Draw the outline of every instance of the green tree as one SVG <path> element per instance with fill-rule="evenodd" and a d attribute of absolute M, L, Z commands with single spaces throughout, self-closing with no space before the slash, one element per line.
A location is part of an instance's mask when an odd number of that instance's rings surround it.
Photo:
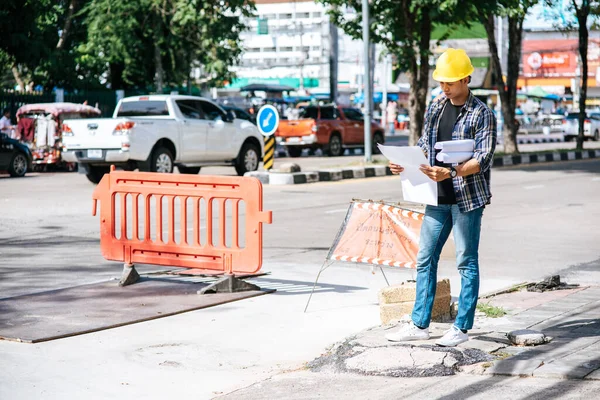
<path fill-rule="evenodd" d="M 3 22 L 0 26 L 0 33 L 4 39 L 0 43 L 0 50 L 7 61 L 5 65 L 12 73 L 15 81 L 20 87 L 29 89 L 38 84 L 50 89 L 56 86 L 68 89 L 95 84 L 94 80 L 88 81 L 77 65 L 77 57 L 76 46 L 86 37 L 85 21 L 78 14 L 78 10 L 87 0 L 5 0 L 0 11 L 0 17 Z"/>
<path fill-rule="evenodd" d="M 242 18 L 251 16 L 254 11 L 253 3 L 242 0 L 220 1 L 216 3 L 200 0 L 132 0 L 125 2 L 118 0 L 93 0 L 83 9 L 88 19 L 88 41 L 80 49 L 82 62 L 91 70 L 98 71 L 107 68 L 107 81 L 113 89 L 137 87 L 147 87 L 153 83 L 159 93 L 166 85 L 179 86 L 190 79 L 192 68 L 199 68 L 204 74 L 200 82 L 215 84 L 231 77 L 230 68 L 238 59 L 242 50 L 240 34 L 246 28 Z"/>
<path fill-rule="evenodd" d="M 581 79 L 579 91 L 579 106 L 580 112 L 578 120 L 579 129 L 578 133 L 576 146 L 577 150 L 582 150 L 584 141 L 584 127 L 586 116 L 585 107 L 586 109 L 588 81 L 588 74 L 589 70 L 588 63 L 589 27 L 592 17 L 600 15 L 600 2 L 591 0 L 570 0 L 568 10 L 575 15 L 576 23 L 570 23 L 563 29 L 568 30 L 577 29 L 578 35 L 578 47 L 581 69 Z M 548 6 L 554 6 L 552 3 L 547 1 Z M 592 136 L 595 133 L 591 132 Z"/>
<path fill-rule="evenodd" d="M 369 22 L 371 41 L 383 45 L 397 60 L 397 67 L 408 75 L 410 86 L 409 97 L 410 131 L 409 144 L 415 145 L 422 132 L 423 119 L 429 88 L 429 80 L 430 62 L 432 55 L 430 48 L 433 26 L 438 25 L 451 25 L 463 20 L 463 25 L 470 25 L 465 17 L 472 1 L 444 0 L 372 0 L 369 4 L 369 13 L 371 18 Z M 329 14 L 333 22 L 355 39 L 362 39 L 362 9 L 360 0 L 317 0 L 331 6 Z M 355 15 L 344 14 L 343 7 L 350 7 L 356 11 Z"/>
<path fill-rule="evenodd" d="M 521 60 L 523 23 L 526 16 L 531 7 L 539 2 L 539 0 L 482 0 L 472 7 L 473 12 L 485 28 L 491 57 L 491 62 L 494 81 L 498 89 L 501 102 L 503 121 L 503 139 L 504 151 L 509 154 L 515 154 L 519 153 L 517 140 L 518 126 L 515 119 L 515 114 L 517 95 L 517 83 L 519 75 L 519 65 Z M 498 44 L 496 38 L 496 16 L 505 17 L 508 24 L 508 41 L 507 70 L 503 72 L 498 52 Z"/>

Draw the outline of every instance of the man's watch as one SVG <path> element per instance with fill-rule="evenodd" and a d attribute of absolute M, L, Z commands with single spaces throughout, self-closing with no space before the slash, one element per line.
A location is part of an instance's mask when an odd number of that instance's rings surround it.
<path fill-rule="evenodd" d="M 457 170 L 453 167 L 450 167 L 450 174 L 451 178 L 454 178 L 458 176 Z"/>

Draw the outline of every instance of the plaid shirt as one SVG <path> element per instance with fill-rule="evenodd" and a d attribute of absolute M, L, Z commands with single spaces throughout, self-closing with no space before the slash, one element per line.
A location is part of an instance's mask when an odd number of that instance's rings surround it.
<path fill-rule="evenodd" d="M 452 135 L 452 140 L 475 139 L 475 146 L 473 158 L 479 162 L 480 172 L 467 176 L 453 178 L 453 185 L 456 196 L 457 203 L 461 212 L 467 212 L 489 204 L 492 196 L 490 188 L 490 170 L 496 145 L 497 136 L 496 117 L 490 109 L 470 92 L 468 99 L 462 108 L 456 121 Z M 435 165 L 435 153 L 434 146 L 437 140 L 438 128 L 444 108 L 449 101 L 443 93 L 432 101 L 425 115 L 423 134 L 416 145 L 421 147 L 428 157 L 431 166 Z"/>

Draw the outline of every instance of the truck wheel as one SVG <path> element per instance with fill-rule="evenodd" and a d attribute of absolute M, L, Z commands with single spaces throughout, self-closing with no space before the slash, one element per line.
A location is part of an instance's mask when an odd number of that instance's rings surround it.
<path fill-rule="evenodd" d="M 28 161 L 26 156 L 23 153 L 19 152 L 14 155 L 9 167 L 8 171 L 11 177 L 22 177 L 26 174 L 28 167 Z"/>
<path fill-rule="evenodd" d="M 110 167 L 98 166 L 87 166 L 87 172 L 86 176 L 91 183 L 97 184 L 99 183 L 104 175 L 110 171 Z"/>
<path fill-rule="evenodd" d="M 328 150 L 329 156 L 337 157 L 342 155 L 344 151 L 341 138 L 339 134 L 333 134 L 330 139 L 329 142 Z"/>
<path fill-rule="evenodd" d="M 378 144 L 382 144 L 384 143 L 384 139 L 383 135 L 379 132 L 376 132 L 373 136 L 373 140 L 372 153 L 375 154 L 380 154 L 380 151 L 378 146 L 376 145 Z"/>
<path fill-rule="evenodd" d="M 240 152 L 236 161 L 235 166 L 236 171 L 239 176 L 243 176 L 247 172 L 251 171 L 255 171 L 258 169 L 260 157 L 260 149 L 254 144 L 249 142 L 244 144 Z"/>
<path fill-rule="evenodd" d="M 178 165 L 178 169 L 181 174 L 197 174 L 200 172 L 201 168 L 202 167 L 188 167 L 180 165 L 179 167 Z"/>
<path fill-rule="evenodd" d="M 174 168 L 173 157 L 172 153 L 167 149 L 163 147 L 159 147 L 152 152 L 150 168 L 151 172 L 166 173 L 172 173 Z"/>
<path fill-rule="evenodd" d="M 302 154 L 302 148 L 296 147 L 289 147 L 288 146 L 287 151 L 290 157 L 296 158 L 301 156 Z"/>

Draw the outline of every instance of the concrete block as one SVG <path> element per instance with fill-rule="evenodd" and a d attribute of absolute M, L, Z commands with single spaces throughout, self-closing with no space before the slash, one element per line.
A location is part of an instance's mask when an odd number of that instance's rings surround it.
<path fill-rule="evenodd" d="M 317 172 L 319 175 L 319 181 L 338 181 L 343 179 L 343 177 L 342 170 L 321 170 Z"/>
<path fill-rule="evenodd" d="M 575 160 L 576 158 L 575 152 L 574 151 L 570 151 L 567 153 L 568 159 L 569 160 Z"/>
<path fill-rule="evenodd" d="M 386 176 L 387 172 L 387 167 L 385 166 L 374 166 L 373 169 L 376 177 L 377 176 Z"/>
<path fill-rule="evenodd" d="M 503 156 L 503 165 L 507 166 L 508 165 L 513 165 L 513 163 L 512 156 Z"/>
<path fill-rule="evenodd" d="M 358 178 L 365 178 L 366 176 L 365 172 L 365 168 L 361 167 L 357 167 L 355 168 L 351 168 L 353 174 L 353 178 L 357 179 Z"/>
<path fill-rule="evenodd" d="M 521 163 L 525 164 L 529 164 L 530 162 L 530 156 L 526 154 L 522 154 L 524 155 L 521 155 Z"/>
<path fill-rule="evenodd" d="M 382 289 L 379 293 L 379 300 L 380 304 L 388 304 L 412 301 L 416 301 L 416 282 L 402 282 L 401 284 L 389 286 Z M 450 283 L 449 279 L 445 279 L 437 282 L 436 291 L 436 297 L 451 297 Z"/>
<path fill-rule="evenodd" d="M 247 172 L 243 175 L 246 177 L 253 177 L 259 179 L 259 181 L 263 184 L 269 184 L 270 181 L 269 176 L 270 178 L 270 173 L 266 171 L 249 171 L 251 172 Z"/>
<path fill-rule="evenodd" d="M 319 180 L 319 176 L 318 172 L 307 172 L 303 174 L 306 176 L 305 183 L 311 183 L 318 182 Z"/>
<path fill-rule="evenodd" d="M 387 324 L 394 320 L 400 320 L 404 315 L 411 314 L 415 303 L 414 301 L 406 301 L 404 302 L 385 304 L 380 304 L 380 317 L 383 325 Z M 442 321 L 450 318 L 450 306 L 451 296 L 443 296 L 435 297 L 432 313 L 432 320 L 437 321 Z"/>
<path fill-rule="evenodd" d="M 508 334 L 508 338 L 512 344 L 516 345 L 527 346 L 533 346 L 547 343 L 547 339 L 545 335 L 541 332 L 533 330 L 527 329 L 519 330 L 513 331 Z"/>
<path fill-rule="evenodd" d="M 271 173 L 269 177 L 269 184 L 272 185 L 287 185 L 294 184 L 294 175 L 289 173 Z"/>
<path fill-rule="evenodd" d="M 552 153 L 553 159 L 553 161 L 561 161 L 561 157 L 560 153 Z"/>
<path fill-rule="evenodd" d="M 401 284 L 389 286 L 384 288 L 380 290 L 379 295 L 379 304 L 389 304 L 414 301 L 416 300 L 416 282 L 402 282 Z"/>
<path fill-rule="evenodd" d="M 298 164 L 294 163 L 284 163 L 278 168 L 278 172 L 286 173 L 290 173 L 301 172 L 301 168 Z"/>

